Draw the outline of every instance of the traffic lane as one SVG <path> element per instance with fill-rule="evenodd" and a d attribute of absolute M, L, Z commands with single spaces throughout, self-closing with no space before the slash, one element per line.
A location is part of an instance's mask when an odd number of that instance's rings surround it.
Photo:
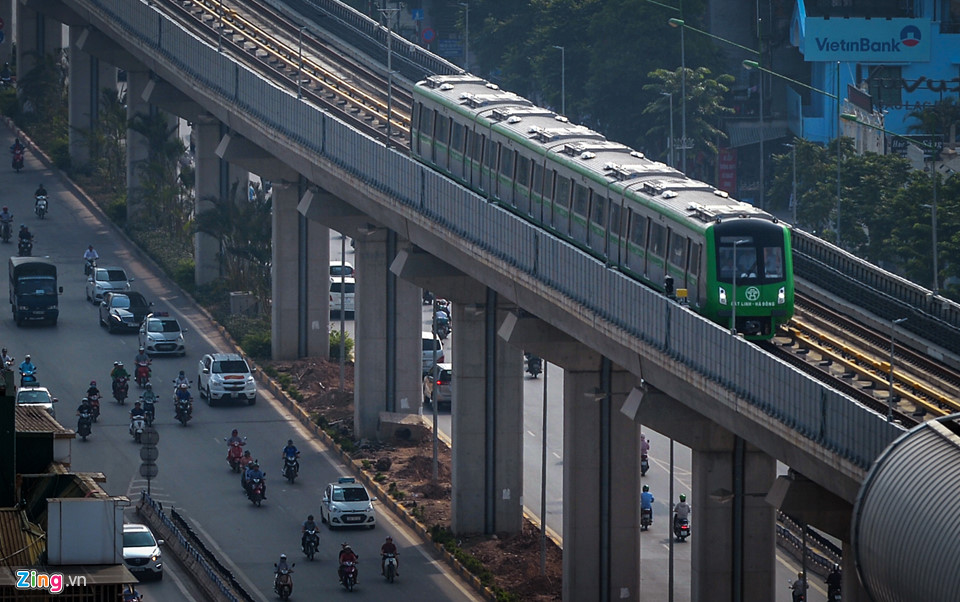
<path fill-rule="evenodd" d="M 186 429 L 173 423 L 170 381 L 182 367 L 194 378 L 196 362 L 202 352 L 214 349 L 204 336 L 218 337 L 220 333 L 180 296 L 171 293 L 165 278 L 150 272 L 150 266 L 133 251 L 124 247 L 120 238 L 105 237 L 110 228 L 100 226 L 86 214 L 83 205 L 53 181 L 46 182 L 52 197 L 61 199 L 60 207 L 71 207 L 62 220 L 74 225 L 64 228 L 57 247 L 49 249 L 60 265 L 65 292 L 61 300 L 63 319 L 60 326 L 14 329 L 11 321 L 1 321 L 4 334 L 13 349 L 31 348 L 40 365 L 41 383 L 50 386 L 64 401 L 58 405 L 58 414 L 68 427 L 75 425 L 74 410 L 91 377 L 98 380 L 105 394 L 101 417 L 90 440 L 73 445 L 73 470 L 102 472 L 108 477 L 104 487 L 111 494 L 135 496 L 145 484 L 139 476 L 139 448 L 128 435 L 128 407 L 110 401 L 107 375 L 115 358 L 131 358 L 137 347 L 135 335 L 109 335 L 97 325 L 97 308 L 85 301 L 80 254 L 91 239 L 108 262 L 128 266 L 148 298 L 167 302 L 176 310 L 196 315 L 187 360 L 156 358 L 153 378 L 162 400 L 157 410 L 160 439 L 159 475 L 151 484 L 151 491 L 168 506 L 182 507 L 200 526 L 213 524 L 220 528 L 207 531 L 211 545 L 226 552 L 225 561 L 250 570 L 250 579 L 240 570 L 240 579 L 266 582 L 266 591 L 272 590 L 272 564 L 281 549 L 296 549 L 300 523 L 308 511 L 315 512 L 323 484 L 339 475 L 330 473 L 312 483 L 309 477 L 295 486 L 299 494 L 283 500 L 283 488 L 271 489 L 271 499 L 264 508 L 251 508 L 233 478 L 213 479 L 210 470 L 226 470 L 224 438 L 233 424 L 256 424 L 254 439 L 277 460 L 283 443 L 297 431 L 264 399 L 254 407 L 206 408 L 197 403 L 194 419 Z M 415 555 L 405 554 L 405 579 L 436 599 L 477 599 L 427 555 L 418 563 Z M 380 538 L 392 532 L 405 549 L 415 545 L 388 528 L 379 528 L 357 540 L 367 563 L 378 554 Z M 297 592 L 310 594 L 310 580 L 298 582 Z M 297 514 L 287 514 L 283 509 L 303 503 Z M 260 546 L 249 546 L 251 532 Z M 320 551 L 331 559 L 335 550 Z M 268 507 L 279 499 L 276 512 Z M 272 549 L 269 558 L 261 552 Z M 237 562 L 229 555 L 238 553 Z"/>
<path fill-rule="evenodd" d="M 525 374 L 523 382 L 524 396 L 524 504 L 528 511 L 540 520 L 541 501 L 544 375 L 546 375 L 548 405 L 547 410 L 546 523 L 549 531 L 562 539 L 563 481 L 563 371 L 557 366 L 546 363 L 543 374 L 534 379 Z"/>

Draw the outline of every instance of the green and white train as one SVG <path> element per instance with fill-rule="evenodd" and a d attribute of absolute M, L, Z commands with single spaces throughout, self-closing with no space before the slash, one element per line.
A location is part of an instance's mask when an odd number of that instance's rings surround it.
<path fill-rule="evenodd" d="M 687 178 L 683 173 L 586 128 L 473 75 L 435 75 L 415 84 L 410 147 L 415 158 L 625 273 L 667 294 L 685 289 L 689 306 L 713 321 L 735 329 L 749 339 L 768 339 L 793 315 L 794 291 L 790 230 L 775 217 L 702 182 Z"/>

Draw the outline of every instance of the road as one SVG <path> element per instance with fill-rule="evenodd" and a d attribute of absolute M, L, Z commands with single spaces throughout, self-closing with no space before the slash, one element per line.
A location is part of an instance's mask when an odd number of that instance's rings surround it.
<path fill-rule="evenodd" d="M 348 540 L 361 557 L 360 582 L 354 596 L 360 600 L 378 600 L 389 595 L 417 595 L 425 599 L 478 600 L 476 594 L 450 575 L 429 549 L 388 513 L 379 513 L 379 526 L 373 531 L 322 533 L 319 559 L 309 563 L 299 552 L 299 526 L 309 512 L 316 515 L 323 486 L 347 471 L 300 428 L 299 424 L 264 392 L 255 406 L 208 407 L 204 402 L 195 404 L 194 419 L 185 429 L 174 422 L 169 398 L 172 380 L 181 368 L 196 379 L 197 364 L 203 353 L 227 348 L 215 327 L 167 279 L 156 272 L 63 186 L 55 175 L 28 152 L 25 170 L 18 175 L 7 169 L 0 173 L 6 200 L 18 223 L 27 223 L 36 236 L 35 255 L 48 255 L 60 267 L 61 313 L 59 325 L 16 328 L 10 318 L 0 320 L 0 338 L 18 360 L 30 352 L 39 368 L 39 380 L 61 399 L 57 409 L 61 421 L 71 428 L 75 406 L 92 378 L 109 391 L 108 373 L 115 359 L 131 364 L 138 345 L 136 335 L 111 335 L 98 326 L 97 308 L 85 301 L 81 254 L 88 244 L 94 244 L 101 256 L 100 266 L 123 265 L 136 279 L 134 287 L 157 305 L 155 309 L 171 312 L 188 329 L 186 358 L 155 358 L 153 382 L 162 396 L 157 412 L 159 476 L 150 484 L 155 498 L 183 512 L 258 600 L 272 598 L 272 565 L 283 551 L 296 561 L 295 596 L 313 600 L 338 592 L 335 557 L 341 541 Z M 139 449 L 127 432 L 129 407 L 104 399 L 101 418 L 88 442 L 73 442 L 73 471 L 102 471 L 108 479 L 103 486 L 110 494 L 136 497 L 147 483 L 139 477 Z M 236 477 L 227 467 L 223 439 L 235 427 L 249 438 L 248 448 L 263 461 L 268 477 L 268 500 L 258 509 L 245 500 Z M 391 587 L 377 576 L 379 545 L 389 533 L 400 545 L 403 578 Z M 302 477 L 292 486 L 279 479 L 280 450 L 290 437 L 302 451 Z M 142 586 L 150 600 L 184 600 L 192 597 L 176 583 L 181 578 L 175 569 L 164 582 Z M 40 221 L 32 214 L 32 192 L 42 180 L 50 194 L 50 218 Z"/>

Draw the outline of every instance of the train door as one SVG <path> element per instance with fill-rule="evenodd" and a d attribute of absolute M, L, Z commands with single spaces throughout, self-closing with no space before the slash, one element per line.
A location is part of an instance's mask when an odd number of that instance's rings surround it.
<path fill-rule="evenodd" d="M 641 276 L 645 274 L 646 266 L 645 262 L 648 220 L 645 216 L 641 215 L 635 211 L 629 211 L 629 235 L 626 242 L 625 249 L 625 265 L 634 273 Z"/>
<path fill-rule="evenodd" d="M 594 191 L 591 197 L 589 212 L 589 218 L 587 224 L 587 245 L 607 258 L 609 252 L 607 240 L 608 230 L 607 215 L 608 199 L 601 193 Z"/>
<path fill-rule="evenodd" d="M 646 265 L 645 275 L 651 282 L 662 286 L 664 280 L 666 265 L 666 255 L 668 240 L 666 226 L 651 219 L 649 234 L 647 242 Z"/>
<path fill-rule="evenodd" d="M 516 175 L 514 193 L 514 205 L 518 210 L 524 214 L 529 215 L 531 211 L 531 177 L 532 161 L 518 152 L 517 159 Z"/>
<path fill-rule="evenodd" d="M 470 132 L 472 140 L 470 155 L 470 171 L 471 175 L 470 180 L 471 187 L 482 191 L 485 190 L 483 186 L 484 181 L 482 177 L 484 149 L 486 145 L 486 138 L 480 131 L 474 130 Z"/>
<path fill-rule="evenodd" d="M 575 240 L 589 244 L 587 231 L 588 227 L 590 203 L 590 189 L 586 186 L 574 181 L 573 186 L 573 195 L 572 208 L 569 225 L 569 232 L 571 237 Z"/>
<path fill-rule="evenodd" d="M 569 228 L 571 201 L 571 182 L 570 178 L 558 174 L 556 177 L 556 185 L 553 198 L 552 225 L 558 232 L 569 235 Z"/>
<path fill-rule="evenodd" d="M 420 131 L 421 135 L 420 156 L 432 164 L 435 163 L 433 139 L 435 111 L 421 104 Z"/>
<path fill-rule="evenodd" d="M 485 191 L 491 196 L 496 195 L 496 182 L 498 171 L 497 172 L 500 145 L 488 135 L 485 139 L 483 153 L 483 162 L 480 172 L 480 188 Z"/>
<path fill-rule="evenodd" d="M 517 153 L 512 149 L 504 145 L 501 146 L 499 165 L 499 174 L 497 180 L 496 196 L 501 200 L 511 205 L 514 204 L 513 192 L 515 159 Z"/>
<path fill-rule="evenodd" d="M 681 233 L 672 230 L 668 230 L 669 234 L 668 265 L 668 274 L 672 276 L 674 280 L 674 291 L 678 288 L 686 288 L 687 284 L 686 280 L 690 249 L 689 250 L 690 240 Z"/>

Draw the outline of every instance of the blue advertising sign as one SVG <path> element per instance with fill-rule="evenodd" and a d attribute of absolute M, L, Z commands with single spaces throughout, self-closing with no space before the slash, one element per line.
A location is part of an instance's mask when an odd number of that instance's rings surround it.
<path fill-rule="evenodd" d="M 805 35 L 803 45 L 803 52 L 806 61 L 882 62 L 900 62 L 929 61 L 931 50 L 931 24 L 930 20 L 900 18 L 886 19 L 837 18 L 807 18 L 805 22 Z"/>
<path fill-rule="evenodd" d="M 424 21 L 424 9 L 411 9 L 411 19 L 414 21 Z"/>

